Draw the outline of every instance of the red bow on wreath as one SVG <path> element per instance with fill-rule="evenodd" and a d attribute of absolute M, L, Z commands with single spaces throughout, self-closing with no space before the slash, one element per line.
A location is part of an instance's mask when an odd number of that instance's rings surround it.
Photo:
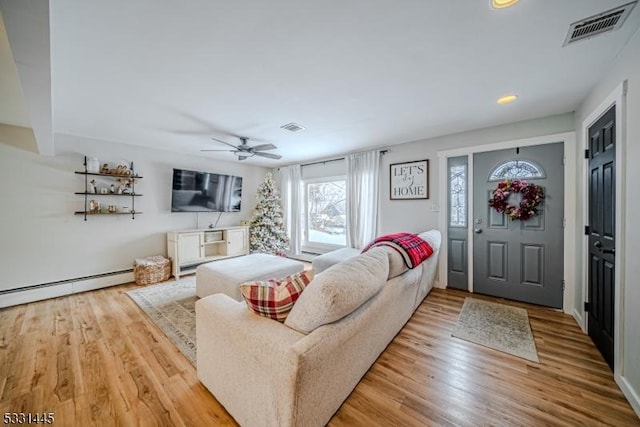
<path fill-rule="evenodd" d="M 498 184 L 492 193 L 492 197 L 489 201 L 489 205 L 500 213 L 506 213 L 510 220 L 520 220 L 525 221 L 537 215 L 538 215 L 538 207 L 545 197 L 543 187 L 516 179 L 512 180 L 506 179 Z M 510 205 L 507 201 L 511 193 L 521 193 L 522 199 L 518 206 Z"/>

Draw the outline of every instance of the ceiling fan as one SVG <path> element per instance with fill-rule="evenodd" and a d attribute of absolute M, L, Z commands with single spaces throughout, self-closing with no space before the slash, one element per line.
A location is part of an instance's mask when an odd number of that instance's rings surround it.
<path fill-rule="evenodd" d="M 204 152 L 219 151 L 226 151 L 231 152 L 237 155 L 239 160 L 244 160 L 249 157 L 258 156 L 273 159 L 281 159 L 281 155 L 274 154 L 263 152 L 266 151 L 278 148 L 272 144 L 262 144 L 254 146 L 250 146 L 247 142 L 250 138 L 246 137 L 237 137 L 241 140 L 241 145 L 234 145 L 213 137 L 211 139 L 231 147 L 234 149 L 207 149 L 199 150 Z"/>

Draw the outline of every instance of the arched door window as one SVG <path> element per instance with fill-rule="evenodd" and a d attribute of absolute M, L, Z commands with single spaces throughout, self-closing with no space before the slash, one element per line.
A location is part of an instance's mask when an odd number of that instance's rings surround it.
<path fill-rule="evenodd" d="M 545 178 L 545 173 L 541 166 L 535 162 L 530 160 L 510 160 L 499 165 L 489 174 L 489 181 L 501 181 L 505 179 L 530 179 Z"/>

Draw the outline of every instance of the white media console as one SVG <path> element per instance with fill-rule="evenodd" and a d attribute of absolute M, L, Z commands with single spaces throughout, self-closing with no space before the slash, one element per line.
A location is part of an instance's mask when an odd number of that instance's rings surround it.
<path fill-rule="evenodd" d="M 208 262 L 233 257 L 249 254 L 249 226 L 235 226 L 222 228 L 179 231 L 172 231 L 167 233 L 168 254 L 172 261 L 172 275 L 177 279 L 183 274 L 195 271 L 198 265 Z"/>

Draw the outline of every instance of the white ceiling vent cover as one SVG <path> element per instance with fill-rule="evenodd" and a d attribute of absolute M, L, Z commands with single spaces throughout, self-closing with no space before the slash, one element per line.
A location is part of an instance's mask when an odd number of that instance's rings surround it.
<path fill-rule="evenodd" d="M 282 126 L 281 127 L 281 128 L 289 131 L 294 132 L 300 131 L 305 129 L 305 127 L 295 123 L 289 123 Z"/>
<path fill-rule="evenodd" d="M 637 2 L 637 0 L 621 6 L 590 17 L 578 21 L 571 24 L 566 37 L 564 41 L 563 46 L 582 40 L 590 38 L 603 33 L 619 29 L 622 25 Z"/>

